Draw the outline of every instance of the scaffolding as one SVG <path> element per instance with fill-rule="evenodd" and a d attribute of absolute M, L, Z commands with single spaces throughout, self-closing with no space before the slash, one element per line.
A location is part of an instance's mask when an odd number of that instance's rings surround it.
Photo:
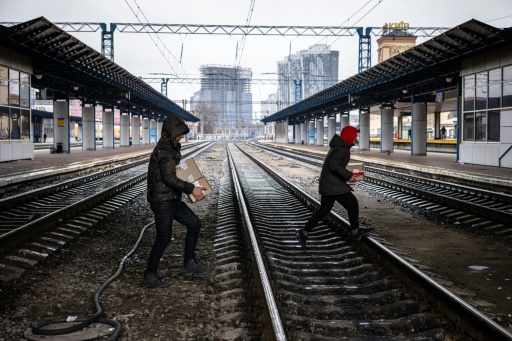
<path fill-rule="evenodd" d="M 245 136 L 248 128 L 252 121 L 252 71 L 248 68 L 220 65 L 204 65 L 200 67 L 201 89 L 194 97 L 199 100 L 207 100 L 212 102 L 219 111 L 216 124 L 217 130 L 233 137 Z"/>

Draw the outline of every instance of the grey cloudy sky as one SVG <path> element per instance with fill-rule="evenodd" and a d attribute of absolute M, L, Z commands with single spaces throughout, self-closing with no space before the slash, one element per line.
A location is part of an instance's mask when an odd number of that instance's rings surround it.
<path fill-rule="evenodd" d="M 453 27 L 474 18 L 496 27 L 512 27 L 512 0 L 349 0 L 148 0 L 93 0 L 81 1 L 59 0 L 0 0 L 0 22 L 20 22 L 43 16 L 53 22 L 91 22 L 118 23 L 148 23 L 223 25 L 244 25 L 249 15 L 249 8 L 254 5 L 249 25 L 302 26 L 347 26 L 380 27 L 388 22 L 407 22 L 412 27 Z M 236 45 L 243 38 L 225 35 L 181 35 L 161 34 L 157 37 L 153 35 L 115 32 L 114 37 L 115 62 L 135 75 L 146 76 L 151 73 L 176 74 L 180 77 L 199 77 L 198 67 L 206 64 L 235 65 Z M 358 60 L 358 35 L 351 37 L 291 37 L 247 36 L 240 66 L 253 69 L 253 78 L 276 78 L 276 76 L 262 74 L 276 72 L 276 62 L 285 59 L 289 52 L 293 54 L 318 43 L 331 44 L 331 49 L 340 51 L 339 79 L 344 79 L 357 73 Z M 199 85 L 169 83 L 168 95 L 171 100 L 187 99 L 199 89 Z M 97 33 L 72 33 L 76 37 L 101 52 L 101 34 Z M 265 100 L 268 94 L 276 91 L 275 86 L 253 84 L 253 100 Z M 373 37 L 372 46 L 372 58 L 375 65 L 377 45 Z M 158 41 L 160 49 L 169 49 L 163 56 L 153 41 Z M 159 89 L 159 84 L 154 84 L 155 89 Z M 418 43 L 425 41 L 418 38 Z"/>

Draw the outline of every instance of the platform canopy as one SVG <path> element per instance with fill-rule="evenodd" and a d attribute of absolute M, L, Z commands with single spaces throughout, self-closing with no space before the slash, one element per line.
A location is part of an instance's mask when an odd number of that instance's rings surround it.
<path fill-rule="evenodd" d="M 76 98 L 81 100 L 85 103 L 99 104 L 105 107 L 115 107 L 124 112 L 138 113 L 147 117 L 157 119 L 163 119 L 167 116 L 176 115 L 187 121 L 196 122 L 200 120 L 188 112 L 143 81 L 90 47 L 53 24 L 44 17 L 40 17 L 11 27 L 0 26 L 0 46 L 19 53 L 30 58 L 32 62 L 33 71 L 31 86 L 37 89 L 44 89 L 51 98 L 56 99 Z"/>
<path fill-rule="evenodd" d="M 512 43 L 512 28 L 502 29 L 496 28 L 476 20 L 472 19 L 422 44 L 407 50 L 368 69 L 317 93 L 297 103 L 261 120 L 265 123 L 279 121 L 287 118 L 291 121 L 303 120 L 309 117 L 345 112 L 356 109 L 363 109 L 378 105 L 391 106 L 397 102 L 410 102 L 413 94 L 415 101 L 435 102 L 437 92 L 457 89 L 463 60 L 508 45 Z"/>

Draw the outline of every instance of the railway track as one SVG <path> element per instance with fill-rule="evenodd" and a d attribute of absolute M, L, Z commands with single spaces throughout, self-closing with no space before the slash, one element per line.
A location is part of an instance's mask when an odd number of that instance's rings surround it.
<path fill-rule="evenodd" d="M 437 174 L 429 175 L 423 172 L 412 172 L 407 169 L 385 165 L 380 165 L 374 162 L 364 162 L 365 181 L 358 182 L 358 186 L 366 190 L 392 199 L 398 202 L 420 209 L 428 214 L 442 217 L 454 223 L 478 229 L 484 232 L 499 235 L 512 234 L 512 196 L 504 191 L 486 189 L 484 184 L 478 187 L 460 184 L 458 179 L 443 176 L 442 179 L 435 179 L 431 177 L 441 177 Z M 320 168 L 325 156 L 287 149 L 252 144 L 252 146 L 284 157 L 291 158 L 296 162 Z"/>
<path fill-rule="evenodd" d="M 125 203 L 146 190 L 147 157 L 145 161 L 136 161 L 131 164 L 121 166 L 102 172 L 93 174 L 8 197 L 0 200 L 0 254 L 4 257 L 0 258 L 0 281 L 9 282 L 19 277 L 28 269 L 45 259 L 71 240 L 99 222 Z M 184 151 L 183 158 L 193 157 L 209 147 L 210 143 L 194 146 Z"/>
<path fill-rule="evenodd" d="M 295 230 L 302 227 L 312 213 L 311 209 L 319 205 L 317 201 L 254 158 L 243 155 L 242 151 L 229 144 L 231 169 L 239 210 L 231 219 L 227 211 L 222 214 L 232 224 L 225 236 L 219 220 L 219 248 L 227 257 L 217 257 L 228 272 L 253 265 L 251 278 L 242 275 L 240 281 L 253 284 L 245 286 L 250 294 L 238 295 L 243 300 L 258 292 L 260 299 L 258 304 L 252 303 L 253 311 L 266 312 L 260 317 L 247 318 L 251 323 L 262 326 L 261 333 L 278 340 L 335 340 L 348 337 L 355 340 L 366 340 L 377 337 L 398 340 L 425 339 L 464 339 L 487 340 L 512 339 L 512 335 L 419 271 L 378 241 L 377 237 L 364 238 L 362 242 L 356 244 L 346 232 L 348 222 L 333 212 L 327 222 L 317 227 L 309 236 L 307 253 L 303 252 L 295 238 Z M 237 216 L 244 217 L 244 232 L 240 231 L 235 220 Z M 248 244 L 243 248 L 236 244 L 242 239 Z M 228 260 L 235 257 L 237 266 Z"/>

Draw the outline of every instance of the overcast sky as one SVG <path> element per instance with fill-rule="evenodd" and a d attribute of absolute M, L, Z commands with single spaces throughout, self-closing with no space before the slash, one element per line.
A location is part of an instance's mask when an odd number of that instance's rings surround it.
<path fill-rule="evenodd" d="M 0 22 L 22 22 L 42 16 L 53 22 L 154 23 L 178 24 L 243 25 L 248 21 L 250 7 L 254 4 L 249 24 L 271 26 L 347 26 L 380 27 L 389 22 L 407 22 L 412 27 L 454 27 L 473 18 L 497 27 L 512 27 L 512 0 L 313 0 L 111 0 L 91 0 L 83 1 L 61 0 L 0 0 Z M 115 62 L 133 74 L 148 78 L 150 73 L 176 74 L 180 77 L 199 77 L 199 66 L 208 64 L 234 65 L 237 42 L 241 43 L 242 37 L 223 35 L 180 35 L 162 34 L 158 36 L 140 33 L 121 33 L 117 31 L 114 35 Z M 252 69 L 254 78 L 277 78 L 277 76 L 262 74 L 276 72 L 276 62 L 283 60 L 288 56 L 318 43 L 331 44 L 331 49 L 340 51 L 339 80 L 344 79 L 357 73 L 358 59 L 358 36 L 350 37 L 293 37 L 247 36 L 240 66 Z M 198 84 L 183 84 L 169 83 L 168 97 L 173 100 L 189 99 L 199 88 Z M 71 33 L 80 40 L 101 52 L 101 33 Z M 253 84 L 253 100 L 263 100 L 272 92 L 276 92 L 276 85 Z M 375 36 L 372 40 L 372 60 L 375 65 L 377 54 L 377 45 Z M 163 49 L 170 51 L 162 55 L 154 41 Z M 153 84 L 156 90 L 160 90 L 159 84 Z M 426 39 L 418 39 L 419 44 Z M 254 106 L 255 111 L 259 110 L 258 106 Z"/>

